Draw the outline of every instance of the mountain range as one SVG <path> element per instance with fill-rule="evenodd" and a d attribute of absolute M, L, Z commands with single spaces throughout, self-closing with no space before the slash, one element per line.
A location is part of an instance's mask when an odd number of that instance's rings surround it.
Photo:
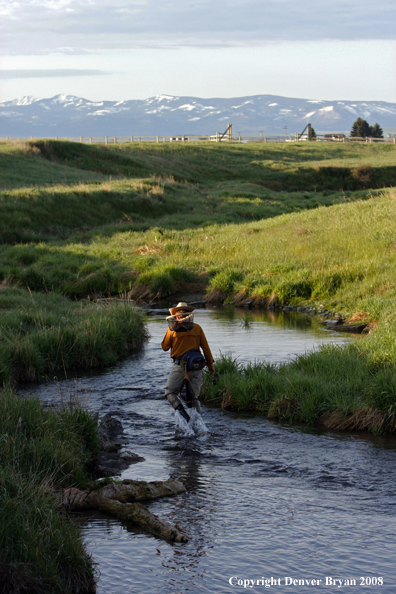
<path fill-rule="evenodd" d="M 28 96 L 15 100 L 0 102 L 0 137 L 132 136 L 207 135 L 225 131 L 229 122 L 233 127 L 233 135 L 251 135 L 292 134 L 302 131 L 309 121 L 317 132 L 349 132 L 354 121 L 359 117 L 367 120 L 370 125 L 377 123 L 384 129 L 396 129 L 396 103 L 377 101 L 331 101 L 290 98 L 271 95 L 258 95 L 234 98 L 204 98 L 161 95 L 143 100 L 105 101 L 93 101 L 70 95 L 58 95 L 46 99 Z"/>

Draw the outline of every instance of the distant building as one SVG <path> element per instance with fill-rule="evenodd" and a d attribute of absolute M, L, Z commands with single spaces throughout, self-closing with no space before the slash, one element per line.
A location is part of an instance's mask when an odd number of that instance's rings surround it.
<path fill-rule="evenodd" d="M 330 140 L 338 140 L 346 137 L 347 136 L 343 133 L 327 133 L 329 134 L 325 134 L 325 139 Z"/>

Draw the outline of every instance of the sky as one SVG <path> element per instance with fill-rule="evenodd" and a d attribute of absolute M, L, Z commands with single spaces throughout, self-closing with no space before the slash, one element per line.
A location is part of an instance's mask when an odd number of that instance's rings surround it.
<path fill-rule="evenodd" d="M 396 0 L 146 0 L 0 0 L 0 102 L 28 95 L 45 98 L 60 94 L 74 95 L 93 100 L 119 100 L 142 99 L 162 94 L 202 97 L 237 97 L 266 94 L 313 99 L 396 102 Z"/>

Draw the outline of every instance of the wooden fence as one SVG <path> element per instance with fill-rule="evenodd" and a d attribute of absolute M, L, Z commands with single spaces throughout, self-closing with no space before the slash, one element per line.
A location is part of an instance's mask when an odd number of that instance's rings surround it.
<path fill-rule="evenodd" d="M 309 141 L 307 136 L 302 137 L 297 133 L 293 135 L 265 136 L 262 135 L 258 136 L 240 135 L 236 136 L 223 136 L 219 133 L 212 135 L 193 135 L 171 136 L 91 136 L 69 137 L 48 137 L 44 138 L 32 137 L 22 137 L 16 138 L 10 137 L 0 138 L 0 142 L 12 143 L 39 140 L 50 140 L 69 141 L 90 144 L 106 144 L 139 143 L 151 143 L 216 142 L 250 143 L 285 142 L 304 142 Z M 361 138 L 327 134 L 325 135 L 316 135 L 316 137 L 310 139 L 311 142 L 346 142 L 371 143 L 391 143 L 396 144 L 396 137 L 386 138 L 382 139 L 378 138 Z"/>

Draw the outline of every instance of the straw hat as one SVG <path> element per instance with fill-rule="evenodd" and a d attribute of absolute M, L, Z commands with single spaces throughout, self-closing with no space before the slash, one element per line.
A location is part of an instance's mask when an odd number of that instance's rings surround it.
<path fill-rule="evenodd" d="M 195 310 L 195 308 L 187 305 L 187 303 L 183 302 L 179 302 L 176 307 L 170 308 L 169 311 L 172 317 L 173 316 L 177 314 L 177 312 L 178 312 L 182 310 L 186 312 L 191 312 Z"/>

